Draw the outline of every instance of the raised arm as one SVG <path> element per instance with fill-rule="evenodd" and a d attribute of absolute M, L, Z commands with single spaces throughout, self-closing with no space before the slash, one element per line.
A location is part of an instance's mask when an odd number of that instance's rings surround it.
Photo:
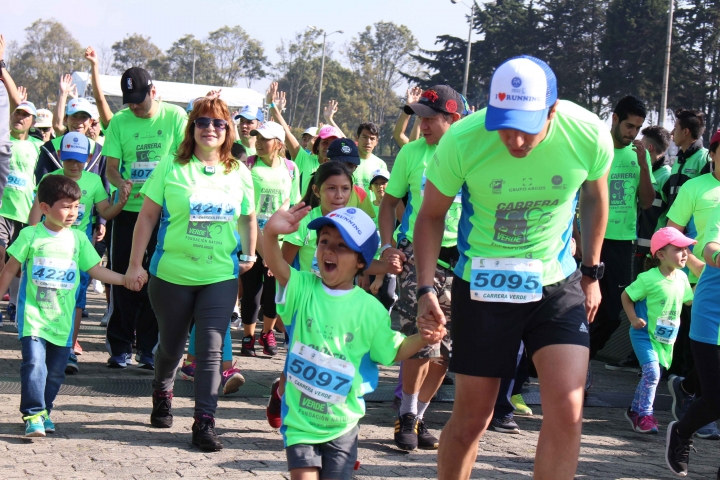
<path fill-rule="evenodd" d="M 72 82 L 72 76 L 68 74 L 60 76 L 58 96 L 56 104 L 53 111 L 53 126 L 56 136 L 62 136 L 67 128 L 64 125 L 64 120 L 67 98 L 71 91 L 76 90 L 76 86 Z"/>
<path fill-rule="evenodd" d="M 98 110 L 101 124 L 103 129 L 107 129 L 112 118 L 113 114 L 107 101 L 103 93 L 100 81 L 99 58 L 96 51 L 90 45 L 85 52 L 85 57 L 91 65 L 92 81 L 92 91 Z"/>
<path fill-rule="evenodd" d="M 288 125 L 282 115 L 282 106 L 285 104 L 286 100 L 285 92 L 278 92 L 278 82 L 272 82 L 266 94 L 266 102 L 269 106 L 269 112 L 273 119 L 275 121 L 282 126 L 285 131 L 285 144 L 289 151 L 293 160 L 294 160 L 302 147 L 296 138 L 292 133 Z"/>
<path fill-rule="evenodd" d="M 15 83 L 6 68 L 2 67 L 0 70 L 0 74 L 4 83 L 9 99 L 11 114 L 15 110 L 22 100 Z M 5 47 L 6 43 L 3 35 L 0 33 L 0 59 L 4 59 Z"/>
<path fill-rule="evenodd" d="M 323 116 L 327 123 L 328 124 L 338 129 L 343 138 L 345 135 L 340 127 L 335 123 L 334 118 L 335 113 L 337 113 L 338 109 L 338 102 L 334 100 L 329 100 L 323 111 Z"/>
<path fill-rule="evenodd" d="M 419 138 L 419 122 L 416 122 L 410 137 L 417 133 L 418 137 L 411 139 L 405 134 L 411 115 L 409 115 L 402 109 L 397 121 L 394 129 L 393 136 L 397 144 L 401 147 L 413 140 Z M 416 86 L 407 90 L 407 105 L 418 102 L 423 90 Z"/>

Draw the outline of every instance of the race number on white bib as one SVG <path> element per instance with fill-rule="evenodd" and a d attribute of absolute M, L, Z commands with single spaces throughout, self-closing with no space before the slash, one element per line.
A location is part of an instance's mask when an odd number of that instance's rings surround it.
<path fill-rule="evenodd" d="M 133 162 L 131 166 L 131 175 L 130 179 L 133 184 L 141 184 L 145 183 L 159 162 Z"/>
<path fill-rule="evenodd" d="M 26 189 L 29 185 L 29 179 L 24 173 L 14 170 L 10 170 L 7 180 L 7 188 L 18 190 L 22 190 Z"/>
<path fill-rule="evenodd" d="M 679 328 L 679 321 L 674 321 L 668 317 L 659 317 L 656 322 L 656 326 L 654 334 L 656 339 L 659 343 L 671 345 L 675 343 Z"/>
<path fill-rule="evenodd" d="M 538 301 L 542 298 L 542 276 L 543 266 L 540 260 L 513 258 L 501 259 L 473 258 L 471 274 L 471 298 L 477 301 L 511 303 L 528 303 Z"/>
<path fill-rule="evenodd" d="M 316 400 L 333 404 L 340 404 L 345 403 L 351 388 L 355 373 L 355 367 L 350 363 L 320 352 L 308 346 L 296 341 L 287 359 L 287 380 L 306 395 Z"/>
<path fill-rule="evenodd" d="M 77 274 L 77 265 L 73 260 L 42 257 L 34 257 L 32 268 L 32 281 L 36 286 L 55 289 L 70 290 L 74 287 Z"/>
<path fill-rule="evenodd" d="M 78 203 L 78 212 L 76 220 L 73 222 L 73 226 L 79 226 L 81 223 L 85 215 L 86 211 L 86 205 L 82 203 Z"/>
<path fill-rule="evenodd" d="M 199 192 L 191 195 L 190 200 L 190 221 L 199 222 L 228 222 L 233 221 L 235 212 L 235 206 L 224 194 L 209 192 Z"/>

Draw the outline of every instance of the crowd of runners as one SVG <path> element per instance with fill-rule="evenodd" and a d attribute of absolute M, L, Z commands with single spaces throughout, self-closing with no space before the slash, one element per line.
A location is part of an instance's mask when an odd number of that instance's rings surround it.
<path fill-rule="evenodd" d="M 36 108 L 2 62 L 6 41 L 0 35 L 0 183 L 3 187 L 0 211 L 0 288 L 9 301 L 3 322 L 16 324 L 22 353 L 20 409 L 27 437 L 44 436 L 57 428 L 51 419 L 53 403 L 66 374 L 80 374 L 78 334 L 89 286 L 107 294 L 107 367 L 153 369 L 153 394 L 146 404 L 153 427 L 170 428 L 175 377 L 195 381 L 195 404 L 192 443 L 207 452 L 224 448 L 214 428 L 219 394 L 237 392 L 246 380 L 233 356 L 230 331 L 243 329 L 241 356 L 276 356 L 281 345 L 288 357 L 272 388 L 267 410 L 268 423 L 281 431 L 292 479 L 351 478 L 357 457 L 359 423 L 365 412 L 363 396 L 378 387 L 378 365 L 400 364 L 393 440 L 400 450 L 438 449 L 438 476 L 442 479 L 469 478 L 484 430 L 519 433 L 514 415 L 533 415 L 520 390 L 531 375 L 539 379 L 543 418 L 533 467 L 536 479 L 574 479 L 580 447 L 583 403 L 593 382 L 589 364 L 621 324 L 622 311 L 629 321 L 632 350 L 626 359 L 605 365 L 609 370 L 638 371 L 639 385 L 624 417 L 638 434 L 666 433 L 665 463 L 678 476 L 686 476 L 694 437 L 720 440 L 720 303 L 714 295 L 720 285 L 720 130 L 705 149 L 703 112 L 678 108 L 673 131 L 646 124 L 647 106 L 633 95 L 615 100 L 610 126 L 585 108 L 557 98 L 557 76 L 543 60 L 525 55 L 506 60 L 493 72 L 487 107 L 475 112 L 463 96 L 447 85 L 410 89 L 393 136 L 401 148 L 391 168 L 375 154 L 380 128 L 370 121 L 345 134 L 333 120 L 343 106 L 331 101 L 325 109 L 325 126 L 288 125 L 283 116 L 287 98 L 274 82 L 267 92 L 266 105 L 243 106 L 232 114 L 219 89 L 190 102 L 186 109 L 161 101 L 149 72 L 137 65 L 121 75 L 123 109 L 113 114 L 99 84 L 98 54 L 89 46 L 85 53 L 93 78 L 93 99 L 76 97 L 70 76 L 62 76 L 54 111 Z M 430 403 L 444 382 L 456 385 L 452 415 L 437 439 L 426 427 Z M 653 414 L 653 401 L 662 380 L 673 397 L 673 422 L 661 427 Z M 399 332 L 390 328 L 392 310 L 399 316 Z"/>

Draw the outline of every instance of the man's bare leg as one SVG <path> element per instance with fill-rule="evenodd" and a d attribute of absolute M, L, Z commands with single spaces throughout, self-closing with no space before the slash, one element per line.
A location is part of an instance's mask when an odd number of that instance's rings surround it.
<path fill-rule="evenodd" d="M 441 434 L 438 455 L 438 480 L 456 480 L 469 479 L 477 454 L 478 442 L 490 423 L 500 385 L 501 378 L 478 377 L 457 374 L 455 378 L 455 400 L 451 417 L 443 429 Z"/>

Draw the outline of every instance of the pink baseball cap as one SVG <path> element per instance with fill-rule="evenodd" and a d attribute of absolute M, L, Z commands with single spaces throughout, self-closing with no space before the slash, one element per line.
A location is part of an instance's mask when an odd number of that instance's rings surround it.
<path fill-rule="evenodd" d="M 664 227 L 655 232 L 651 239 L 651 245 L 650 249 L 653 256 L 659 249 L 671 244 L 678 247 L 687 247 L 696 244 L 696 240 L 688 238 L 675 228 L 671 227 Z"/>
<path fill-rule="evenodd" d="M 335 127 L 330 125 L 326 125 L 321 128 L 318 133 L 318 137 L 322 139 L 326 139 L 332 137 L 343 138 L 343 134 Z"/>

